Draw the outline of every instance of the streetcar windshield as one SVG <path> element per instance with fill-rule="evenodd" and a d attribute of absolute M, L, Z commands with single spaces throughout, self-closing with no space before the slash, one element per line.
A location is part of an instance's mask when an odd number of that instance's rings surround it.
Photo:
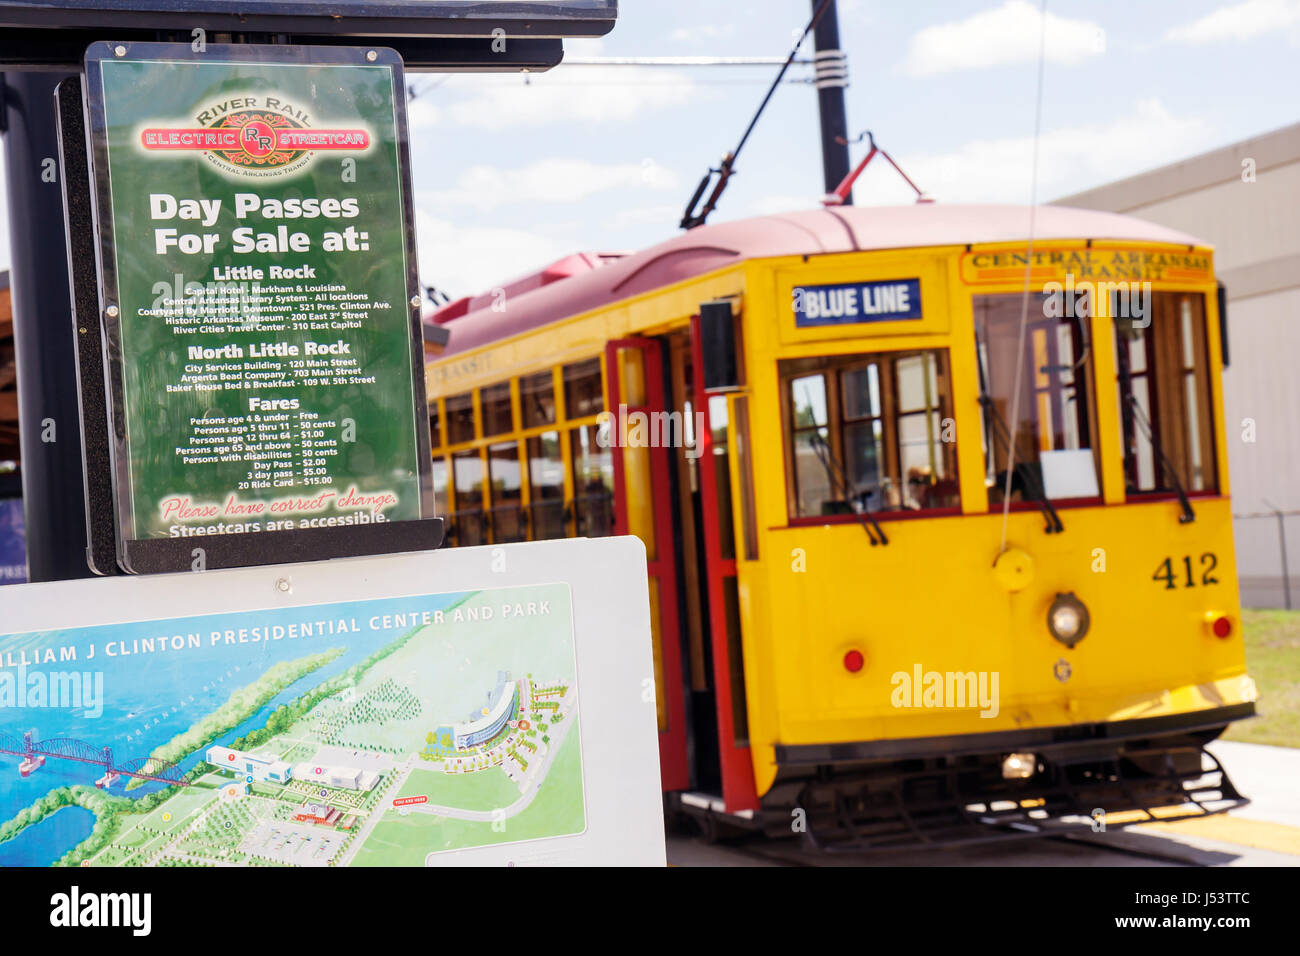
<path fill-rule="evenodd" d="M 1094 409 L 1092 351 L 1087 340 L 1087 319 L 1073 314 L 1073 307 L 1053 308 L 1048 296 L 1013 294 L 975 295 L 973 304 L 981 391 L 985 400 L 984 441 L 986 461 L 985 481 L 990 505 L 1001 505 L 1009 483 L 1011 502 L 1030 501 L 1043 496 L 1054 500 L 1094 499 L 1100 496 Z M 1014 445 L 1014 460 L 1008 453 Z"/>
<path fill-rule="evenodd" d="M 1195 293 L 1157 292 L 1145 322 L 1117 318 L 1115 324 L 1120 422 L 1123 438 L 1125 483 L 1128 494 L 1175 492 L 1180 485 L 1188 492 L 1213 492 L 1217 487 L 1204 296 Z"/>

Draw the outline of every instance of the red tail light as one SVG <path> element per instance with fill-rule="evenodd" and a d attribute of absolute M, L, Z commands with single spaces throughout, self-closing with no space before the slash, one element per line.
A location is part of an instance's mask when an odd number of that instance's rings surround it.
<path fill-rule="evenodd" d="M 849 651 L 844 655 L 843 662 L 845 669 L 851 673 L 857 673 L 863 668 L 865 661 L 863 654 L 859 651 L 855 649 Z"/>
<path fill-rule="evenodd" d="M 1220 616 L 1213 621 L 1212 630 L 1215 636 L 1219 638 L 1227 638 L 1231 636 L 1233 632 L 1233 627 L 1231 619 L 1226 616 Z"/>

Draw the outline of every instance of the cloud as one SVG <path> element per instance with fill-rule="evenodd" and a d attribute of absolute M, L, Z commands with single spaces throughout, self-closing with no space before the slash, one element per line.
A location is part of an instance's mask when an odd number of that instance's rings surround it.
<path fill-rule="evenodd" d="M 1266 33 L 1300 24 L 1300 0 L 1246 0 L 1241 3 L 1221 7 L 1194 21 L 1170 28 L 1165 35 L 1167 41 L 1196 45 L 1200 45 L 1229 40 L 1246 40 Z"/>
<path fill-rule="evenodd" d="M 784 194 L 770 194 L 756 198 L 748 204 L 747 215 L 766 216 L 795 211 L 801 211 L 820 208 L 823 195 L 810 192 L 806 195 Z"/>
<path fill-rule="evenodd" d="M 614 213 L 608 224 L 611 231 L 638 226 L 659 226 L 667 230 L 676 230 L 683 213 L 684 201 L 674 204 L 659 204 L 648 206 L 621 208 Z"/>
<path fill-rule="evenodd" d="M 481 293 L 515 277 L 535 271 L 577 249 L 575 241 L 558 230 L 543 232 L 505 226 L 484 225 L 481 220 L 457 222 L 442 218 L 426 208 L 423 198 L 417 207 L 416 216 L 420 280 L 445 291 L 453 298 Z"/>
<path fill-rule="evenodd" d="M 521 168 L 505 169 L 489 165 L 474 165 L 459 176 L 454 189 L 423 192 L 421 199 L 437 206 L 468 205 L 481 210 L 491 210 L 503 206 L 543 203 L 574 203 L 599 193 L 614 190 L 626 191 L 639 189 L 670 190 L 679 187 L 675 172 L 648 159 L 640 163 L 599 164 L 583 159 L 554 158 L 542 159 Z"/>
<path fill-rule="evenodd" d="M 1168 112 L 1158 100 L 1139 100 L 1132 113 L 1103 123 L 1063 126 L 1043 132 L 1039 146 L 1039 202 L 1080 191 L 1178 160 L 1202 148 L 1213 132 L 1202 120 L 1176 117 Z M 1034 140 L 1028 136 L 973 140 L 945 153 L 895 156 L 904 170 L 928 195 L 940 201 L 1029 203 Z M 855 198 L 860 204 L 907 203 L 916 196 L 888 165 L 873 162 L 856 186 Z"/>
<path fill-rule="evenodd" d="M 1002 6 L 981 12 L 963 20 L 934 25 L 920 30 L 911 39 L 904 69 L 912 75 L 926 76 L 967 69 L 977 69 L 1038 61 L 1040 34 L 1044 31 L 1044 57 L 1047 62 L 1065 65 L 1074 65 L 1105 52 L 1106 34 L 1102 26 L 1090 21 L 1069 19 L 1050 13 L 1046 13 L 1045 26 L 1039 8 L 1025 0 L 1008 0 Z"/>
<path fill-rule="evenodd" d="M 697 99 L 695 83 L 687 73 L 645 67 L 573 66 L 523 78 L 512 75 L 474 75 L 474 93 L 467 98 L 447 105 L 443 111 L 449 120 L 460 125 L 491 130 L 505 130 L 562 123 L 615 124 L 643 118 L 649 112 L 685 105 Z"/>
<path fill-rule="evenodd" d="M 680 27 L 672 31 L 670 38 L 673 42 L 695 44 L 731 37 L 735 32 L 734 24 L 706 24 L 689 27 Z"/>
<path fill-rule="evenodd" d="M 422 93 L 417 93 L 416 97 L 408 101 L 408 127 L 412 132 L 427 130 L 439 125 L 442 119 L 442 110 L 428 99 L 429 91 Z"/>

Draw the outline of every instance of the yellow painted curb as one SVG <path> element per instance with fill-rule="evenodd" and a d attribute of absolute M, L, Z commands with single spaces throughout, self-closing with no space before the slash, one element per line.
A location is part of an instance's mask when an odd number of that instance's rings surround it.
<path fill-rule="evenodd" d="M 1132 829 L 1136 831 L 1149 831 L 1197 837 L 1300 856 L 1300 828 L 1286 825 L 1218 814 L 1209 816 L 1194 817 L 1176 821 L 1162 821 L 1136 825 Z"/>

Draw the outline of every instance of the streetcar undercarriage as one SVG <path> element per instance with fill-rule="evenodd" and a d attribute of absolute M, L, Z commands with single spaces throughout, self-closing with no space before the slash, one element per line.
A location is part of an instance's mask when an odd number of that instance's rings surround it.
<path fill-rule="evenodd" d="M 1228 721 L 1253 714 L 1253 704 L 1151 721 L 1131 721 L 983 735 L 979 752 L 972 752 L 971 741 L 947 739 L 948 753 L 935 752 L 939 739 L 777 749 L 783 766 L 757 813 L 725 814 L 719 803 L 690 794 L 675 795 L 672 807 L 699 820 L 710 833 L 729 828 L 762 831 L 772 837 L 796 837 L 824 852 L 863 852 L 958 845 L 1057 835 L 1071 831 L 1100 832 L 1139 823 L 1219 813 L 1248 804 L 1206 746 L 1224 730 Z M 909 745 L 915 752 L 869 758 L 871 750 L 896 750 Z M 1018 756 L 1021 776 L 1007 777 L 1008 756 Z M 999 748 L 990 748 L 988 738 L 998 738 Z"/>

